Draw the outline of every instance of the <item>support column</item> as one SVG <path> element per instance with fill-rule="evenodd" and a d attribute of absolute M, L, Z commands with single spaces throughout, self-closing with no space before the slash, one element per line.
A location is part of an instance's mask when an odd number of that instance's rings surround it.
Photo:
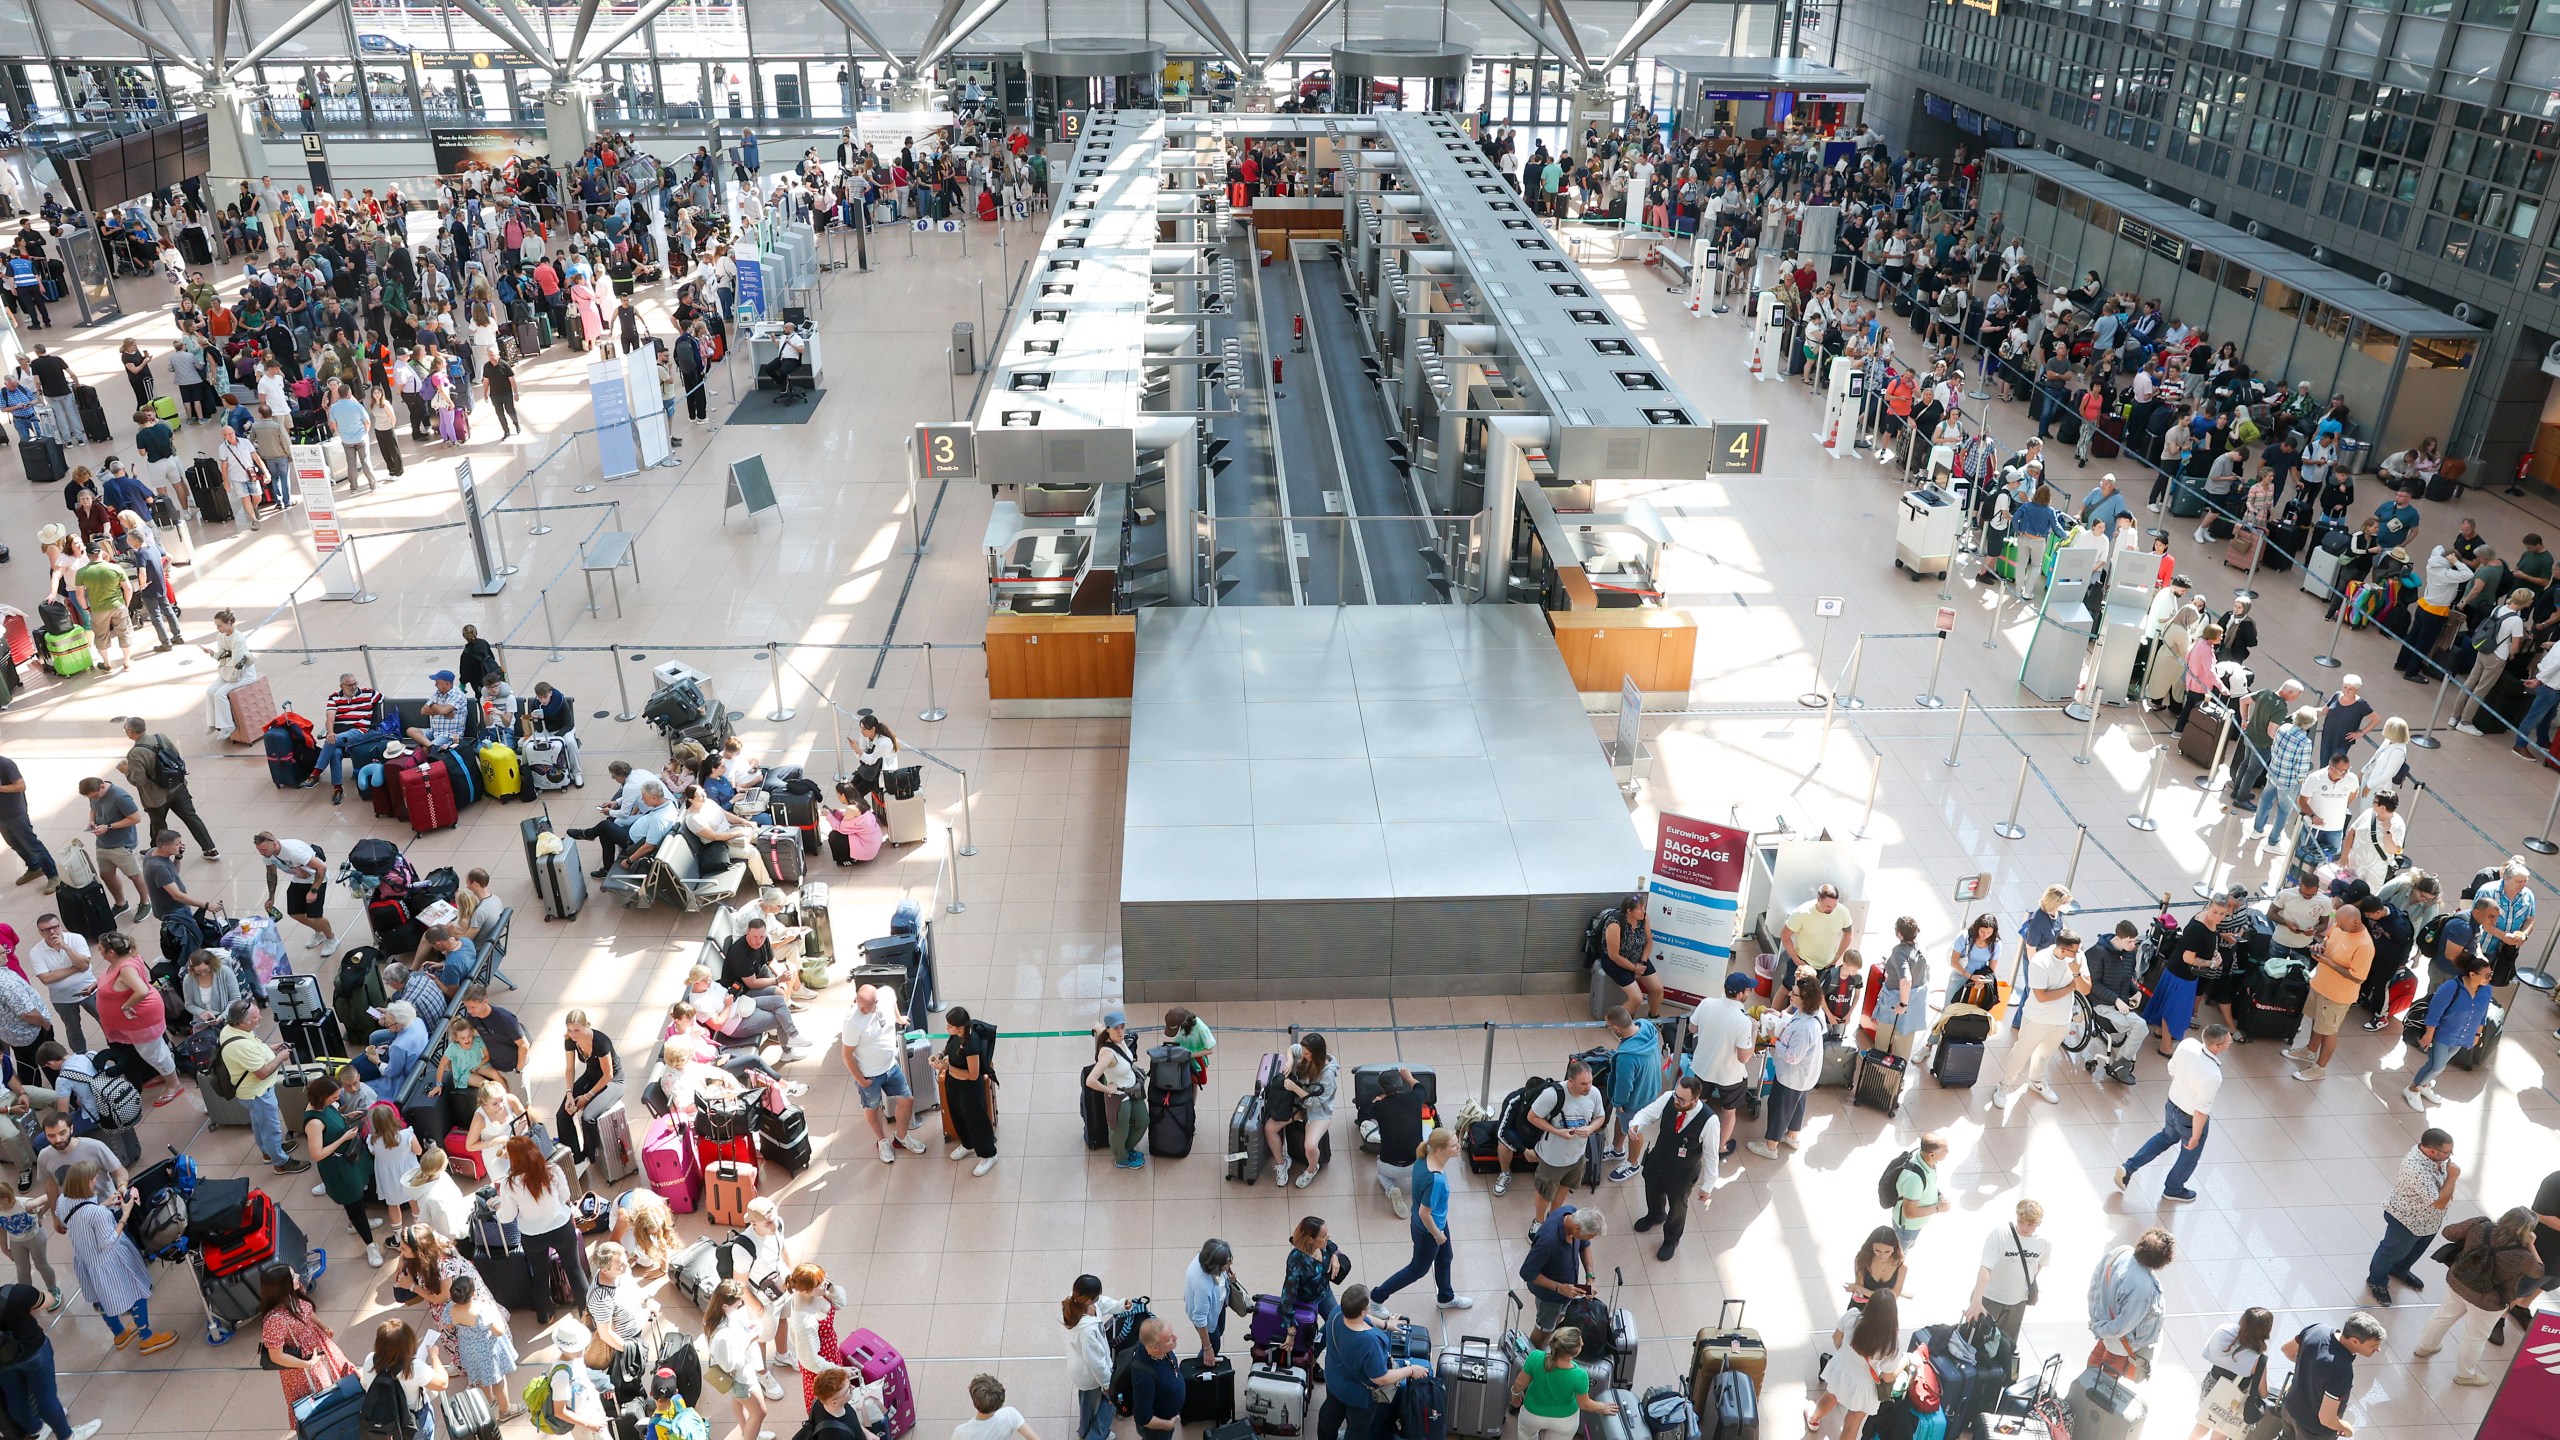
<path fill-rule="evenodd" d="M 243 181 L 253 184 L 270 172 L 256 118 L 256 99 L 246 87 L 220 86 L 206 88 L 196 103 L 207 116 L 209 148 L 206 193 L 210 197 L 235 195 Z"/>
<path fill-rule="evenodd" d="M 573 168 L 597 134 L 595 102 L 597 88 L 590 82 L 581 81 L 553 86 L 541 92 L 541 100 L 546 130 L 547 157 L 555 167 L 565 171 Z"/>
<path fill-rule="evenodd" d="M 1595 121 L 1605 127 L 1609 124 L 1616 98 L 1605 84 L 1586 81 L 1572 89 L 1567 138 L 1571 157 L 1576 163 L 1588 160 L 1588 151 L 1583 138 L 1586 125 Z"/>

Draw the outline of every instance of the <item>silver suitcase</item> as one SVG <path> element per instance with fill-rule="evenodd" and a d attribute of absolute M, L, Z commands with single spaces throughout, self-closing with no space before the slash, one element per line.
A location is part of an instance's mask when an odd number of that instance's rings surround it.
<path fill-rule="evenodd" d="M 607 1183 L 618 1183 L 637 1171 L 636 1153 L 632 1143 L 626 1106 L 617 1104 L 600 1116 L 596 1123 L 599 1141 L 593 1161 L 601 1179 Z"/>
<path fill-rule="evenodd" d="M 199 1094 L 206 1111 L 208 1125 L 215 1128 L 234 1127 L 249 1128 L 252 1122 L 246 1105 L 242 1101 L 221 1096 L 213 1087 L 210 1070 L 197 1076 Z"/>
<path fill-rule="evenodd" d="M 1311 1385 L 1307 1369 L 1288 1366 L 1269 1367 L 1258 1365 L 1251 1370 L 1241 1401 L 1244 1414 L 1256 1435 L 1286 1437 L 1305 1434 Z"/>
<path fill-rule="evenodd" d="M 2141 1431 L 2148 1411 L 2142 1398 L 2127 1383 L 2094 1367 L 2087 1368 L 2073 1383 L 2067 1396 L 2072 1440 L 2133 1440 Z"/>
<path fill-rule="evenodd" d="M 920 1115 L 940 1108 L 938 1081 L 931 1064 L 940 1047 L 928 1036 L 911 1040 L 906 1045 L 904 1060 L 906 1077 L 913 1096 L 913 1114 Z M 910 1024 L 916 1023 L 914 1017 L 910 1017 Z"/>
<path fill-rule="evenodd" d="M 1639 1435 L 1649 1436 L 1649 1429 L 1642 1428 L 1642 1418 L 1638 1397 L 1629 1389 L 1593 1391 L 1594 1402 L 1617 1404 L 1620 1408 L 1614 1415 L 1589 1410 L 1581 1412 L 1581 1435 L 1584 1440 L 1630 1440 Z"/>
<path fill-rule="evenodd" d="M 1450 1435 L 1496 1440 L 1504 1434 L 1508 1417 L 1512 1372 L 1511 1360 L 1486 1337 L 1466 1336 L 1440 1351 L 1437 1361 L 1438 1377 L 1445 1397 Z"/>

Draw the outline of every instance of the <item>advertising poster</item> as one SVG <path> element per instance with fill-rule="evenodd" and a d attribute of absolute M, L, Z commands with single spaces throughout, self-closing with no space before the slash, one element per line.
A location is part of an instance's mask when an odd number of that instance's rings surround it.
<path fill-rule="evenodd" d="M 732 255 L 737 277 L 736 296 L 736 311 L 741 318 L 762 318 L 766 317 L 764 275 L 759 253 L 752 246 L 739 246 Z"/>
<path fill-rule="evenodd" d="M 513 125 L 492 125 L 473 127 L 430 127 L 429 134 L 436 170 L 439 175 L 454 175 L 470 170 L 500 171 L 516 160 L 538 157 L 545 143 L 545 128 L 537 121 Z"/>
<path fill-rule="evenodd" d="M 641 349 L 624 357 L 627 383 L 626 405 L 631 413 L 637 438 L 639 463 L 644 466 L 654 466 L 665 460 L 671 452 L 665 396 L 661 390 L 654 346 L 644 345 Z"/>
<path fill-rule="evenodd" d="M 2560 1440 L 2560 1315 L 2540 1312 L 2521 1340 L 2478 1433 L 2490 1440 Z"/>
<path fill-rule="evenodd" d="M 634 473 L 641 467 L 633 427 L 627 378 L 623 363 L 615 359 L 599 359 L 589 364 L 588 371 L 595 439 L 602 478 L 613 479 Z"/>
<path fill-rule="evenodd" d="M 1668 999 L 1690 1005 L 1711 995 L 1719 995 L 1739 933 L 1748 831 L 1669 813 L 1660 816 L 1656 850 L 1649 882 L 1649 917 L 1656 960 Z"/>
<path fill-rule="evenodd" d="M 290 462 L 294 490 L 303 506 L 320 569 L 322 598 L 352 600 L 359 592 L 336 503 L 327 446 L 314 444 L 292 445 Z"/>

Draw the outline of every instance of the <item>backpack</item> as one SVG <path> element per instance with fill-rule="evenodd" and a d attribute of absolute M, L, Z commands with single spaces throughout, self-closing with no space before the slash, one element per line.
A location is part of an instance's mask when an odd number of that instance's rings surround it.
<path fill-rule="evenodd" d="M 367 1387 L 359 1403 L 359 1434 L 366 1440 L 416 1440 L 419 1430 L 416 1413 L 410 1408 L 398 1375 L 380 1375 Z"/>
<path fill-rule="evenodd" d="M 522 1398 L 528 1412 L 528 1418 L 537 1432 L 550 1435 L 568 1435 L 573 1427 L 556 1415 L 553 1406 L 554 1379 L 567 1373 L 566 1365 L 555 1365 L 526 1385 Z"/>
<path fill-rule="evenodd" d="M 1141 1352 L 1139 1337 L 1143 1325 L 1151 1316 L 1145 1296 L 1130 1300 L 1123 1310 L 1103 1323 L 1104 1335 L 1112 1357 L 1107 1392 L 1115 1410 L 1124 1415 L 1133 1414 L 1135 1409 L 1133 1367 Z"/>
<path fill-rule="evenodd" d="M 91 1117 L 105 1128 L 129 1129 L 139 1123 L 145 1109 L 145 1101 L 139 1089 L 126 1077 L 112 1071 L 94 1071 L 89 1090 L 97 1112 Z"/>
<path fill-rule="evenodd" d="M 237 1040 L 218 1046 L 211 1064 L 206 1067 L 205 1076 L 214 1093 L 224 1099 L 237 1100 L 239 1083 L 227 1061 L 227 1054 L 230 1044 Z"/>
<path fill-rule="evenodd" d="M 1533 1075 L 1514 1091 L 1502 1110 L 1498 1130 L 1501 1140 L 1515 1150 L 1529 1149 L 1536 1139 L 1526 1119 L 1531 1107 L 1547 1093 L 1561 1088 L 1558 1079 Z"/>
<path fill-rule="evenodd" d="M 1582 960 L 1586 967 L 1600 963 L 1606 955 L 1605 931 L 1612 920 L 1620 917 L 1621 911 L 1613 904 L 1597 912 L 1587 924 L 1582 941 Z"/>
<path fill-rule="evenodd" d="M 2440 914 L 2428 921 L 2415 937 L 2415 947 L 2419 953 L 2432 960 L 2442 958 L 2443 932 L 2451 916 L 2446 914 Z"/>
<path fill-rule="evenodd" d="M 1879 1177 L 1878 1185 L 1879 1205 L 1889 1209 L 1897 1208 L 1901 1198 L 1898 1193 L 1898 1182 L 1904 1174 L 1918 1171 L 1920 1167 L 1916 1151 L 1906 1151 L 1896 1155 Z"/>
<path fill-rule="evenodd" d="M 152 782 L 164 791 L 174 790 L 185 784 L 189 773 L 186 761 L 163 736 L 153 735 L 148 745 L 152 753 Z"/>

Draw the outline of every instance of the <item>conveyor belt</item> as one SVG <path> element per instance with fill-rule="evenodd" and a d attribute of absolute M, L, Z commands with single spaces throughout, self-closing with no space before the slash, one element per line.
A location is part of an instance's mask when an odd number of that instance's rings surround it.
<path fill-rule="evenodd" d="M 1362 368 L 1369 351 L 1361 321 L 1344 296 L 1353 290 L 1352 277 L 1333 244 L 1303 241 L 1293 247 L 1292 266 L 1305 293 L 1310 357 L 1323 367 L 1322 384 L 1339 448 L 1338 475 L 1357 519 L 1355 549 L 1362 554 L 1372 604 L 1439 604 L 1444 598 L 1429 579 L 1433 536 L 1411 484 L 1396 463 L 1388 437 L 1401 437 L 1396 419 L 1377 382 Z"/>
<path fill-rule="evenodd" d="M 1355 537 L 1337 500 L 1328 503 L 1327 491 L 1339 491 L 1341 469 L 1324 406 L 1325 388 L 1313 369 L 1322 359 L 1320 352 L 1297 353 L 1292 346 L 1292 317 L 1302 312 L 1294 260 L 1277 254 L 1272 265 L 1252 268 L 1272 355 L 1283 361 L 1282 380 L 1273 389 L 1271 433 L 1278 444 L 1279 484 L 1276 489 L 1287 516 L 1288 543 L 1297 554 L 1302 603 L 1313 607 L 1372 603 Z"/>
<path fill-rule="evenodd" d="M 1207 481 L 1203 492 L 1216 523 L 1216 549 L 1233 557 L 1217 572 L 1219 581 L 1235 581 L 1219 603 L 1285 606 L 1294 603 L 1276 474 L 1277 460 L 1271 439 L 1266 335 L 1259 286 L 1250 282 L 1255 273 L 1255 245 L 1250 227 L 1238 223 L 1222 250 L 1206 253 L 1204 264 L 1223 258 L 1233 261 L 1241 294 L 1226 297 L 1228 314 L 1208 323 L 1212 349 L 1221 349 L 1228 336 L 1241 337 L 1245 376 L 1231 377 L 1225 393 L 1239 397 L 1242 414 L 1213 417 L 1210 434 L 1229 441 L 1219 458 L 1231 462 Z"/>

